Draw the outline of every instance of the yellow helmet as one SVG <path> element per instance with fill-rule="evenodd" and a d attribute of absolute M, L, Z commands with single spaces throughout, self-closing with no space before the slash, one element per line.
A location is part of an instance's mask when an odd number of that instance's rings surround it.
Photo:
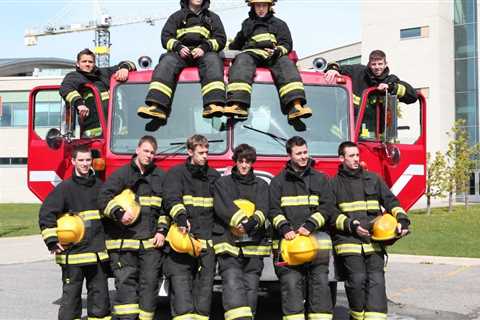
<path fill-rule="evenodd" d="M 178 224 L 172 224 L 169 229 L 166 239 L 170 245 L 173 250 L 179 253 L 187 253 L 192 256 L 197 257 L 199 256 L 202 248 L 201 242 L 198 240 L 192 237 L 192 235 L 182 233 L 177 225 Z"/>
<path fill-rule="evenodd" d="M 236 206 L 243 211 L 248 218 L 252 216 L 254 216 L 253 215 L 255 211 L 255 204 L 252 202 L 248 200 L 244 199 L 238 199 L 233 201 Z M 231 227 L 230 230 L 234 235 L 238 237 L 243 236 L 237 229 L 236 227 Z"/>
<path fill-rule="evenodd" d="M 132 190 L 128 189 L 126 189 L 112 199 L 121 207 L 125 210 L 130 210 L 134 215 L 134 219 L 128 224 L 130 225 L 134 223 L 138 218 L 140 214 L 141 208 L 140 204 L 136 201 L 135 200 L 135 194 Z"/>
<path fill-rule="evenodd" d="M 376 241 L 383 241 L 390 240 L 396 237 L 396 233 L 397 223 L 398 223 L 395 217 L 388 213 L 386 213 L 377 217 L 373 220 L 373 232 L 372 239 Z"/>
<path fill-rule="evenodd" d="M 312 236 L 297 235 L 294 239 L 290 240 L 282 240 L 281 245 L 281 254 L 283 259 L 287 264 L 291 266 L 300 265 L 305 263 L 312 262 L 316 258 L 318 250 L 318 244 L 315 238 Z"/>
<path fill-rule="evenodd" d="M 58 240 L 61 245 L 66 246 L 79 243 L 83 239 L 85 231 L 85 227 L 82 218 L 77 215 L 69 213 L 61 215 L 57 220 L 57 234 Z"/>
<path fill-rule="evenodd" d="M 271 5 L 275 5 L 275 2 L 278 0 L 246 0 L 246 1 L 250 6 L 255 3 L 267 3 Z"/>

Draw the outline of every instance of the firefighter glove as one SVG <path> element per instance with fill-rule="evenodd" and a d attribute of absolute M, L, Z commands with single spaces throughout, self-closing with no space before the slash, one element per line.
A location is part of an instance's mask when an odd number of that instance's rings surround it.
<path fill-rule="evenodd" d="M 401 229 L 404 230 L 408 230 L 410 223 L 411 222 L 407 219 L 399 219 L 398 222 L 399 223 L 401 224 Z"/>
<path fill-rule="evenodd" d="M 291 231 L 293 231 L 293 230 L 290 224 L 288 223 L 284 223 L 279 229 L 279 231 L 282 236 L 282 237 L 286 234 Z"/>
<path fill-rule="evenodd" d="M 175 218 L 175 222 L 178 226 L 179 227 L 183 227 L 188 228 L 187 217 L 185 213 L 179 213 Z"/>
<path fill-rule="evenodd" d="M 250 219 L 242 221 L 242 224 L 247 234 L 250 235 L 254 233 L 258 225 L 258 221 L 255 217 L 251 217 Z"/>
<path fill-rule="evenodd" d="M 307 220 L 302 226 L 303 227 L 309 231 L 310 232 L 311 232 L 315 231 L 316 227 L 316 225 L 311 221 Z"/>

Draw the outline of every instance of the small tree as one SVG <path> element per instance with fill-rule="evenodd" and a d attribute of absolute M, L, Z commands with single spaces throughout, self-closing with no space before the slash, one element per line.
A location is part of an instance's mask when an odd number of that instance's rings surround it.
<path fill-rule="evenodd" d="M 447 175 L 445 174 L 446 168 L 446 163 L 445 156 L 439 151 L 435 152 L 435 157 L 432 161 L 430 152 L 427 155 L 427 169 L 426 192 L 425 194 L 427 199 L 427 215 L 431 215 L 431 199 L 438 197 L 443 197 L 447 189 Z"/>

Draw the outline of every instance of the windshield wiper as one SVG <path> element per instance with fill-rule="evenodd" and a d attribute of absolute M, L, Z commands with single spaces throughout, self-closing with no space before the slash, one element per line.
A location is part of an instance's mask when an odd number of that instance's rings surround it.
<path fill-rule="evenodd" d="M 168 145 L 174 146 L 179 145 L 184 145 L 187 143 L 185 142 L 173 142 Z M 215 143 L 224 142 L 224 140 L 222 139 L 218 139 L 216 140 L 208 140 L 208 143 Z"/>
<path fill-rule="evenodd" d="M 183 149 L 184 149 L 188 146 L 186 146 L 186 142 L 171 142 L 169 147 L 159 152 L 161 154 L 171 150 L 175 150 L 171 153 L 167 154 L 157 160 L 162 161 L 170 157 L 175 156 Z M 209 140 L 209 143 L 214 143 L 221 142 L 225 141 L 220 139 L 218 140 Z"/>
<path fill-rule="evenodd" d="M 274 134 L 269 132 L 258 129 L 245 125 L 243 125 L 244 128 L 260 133 L 268 136 L 275 140 L 277 142 L 284 147 L 286 145 L 278 140 L 280 140 L 286 143 L 287 139 Z"/>

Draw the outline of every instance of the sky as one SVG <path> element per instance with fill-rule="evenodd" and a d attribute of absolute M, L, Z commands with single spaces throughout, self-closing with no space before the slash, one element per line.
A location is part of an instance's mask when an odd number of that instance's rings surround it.
<path fill-rule="evenodd" d="M 179 0 L 14 0 L 2 0 L 0 6 L 1 49 L 0 58 L 52 57 L 74 59 L 77 52 L 86 47 L 93 48 L 94 31 L 90 31 L 39 37 L 37 46 L 30 47 L 24 46 L 24 34 L 27 29 L 43 30 L 46 25 L 84 24 L 96 19 L 97 13 L 102 11 L 111 16 L 113 23 L 119 23 L 131 18 L 158 17 L 165 17 L 179 9 Z M 278 0 L 276 7 L 276 16 L 287 22 L 291 31 L 295 49 L 300 58 L 333 48 L 359 41 L 361 37 L 360 8 L 360 0 Z M 144 23 L 140 23 L 132 25 L 111 27 L 111 64 L 127 59 L 135 62 L 141 55 L 149 55 L 155 63 L 164 50 L 161 45 L 160 34 L 165 20 L 159 20 L 154 26 Z M 248 9 L 244 0 L 211 0 L 211 7 L 222 19 L 228 38 L 233 38 L 240 28 L 241 22 L 247 17 Z"/>

